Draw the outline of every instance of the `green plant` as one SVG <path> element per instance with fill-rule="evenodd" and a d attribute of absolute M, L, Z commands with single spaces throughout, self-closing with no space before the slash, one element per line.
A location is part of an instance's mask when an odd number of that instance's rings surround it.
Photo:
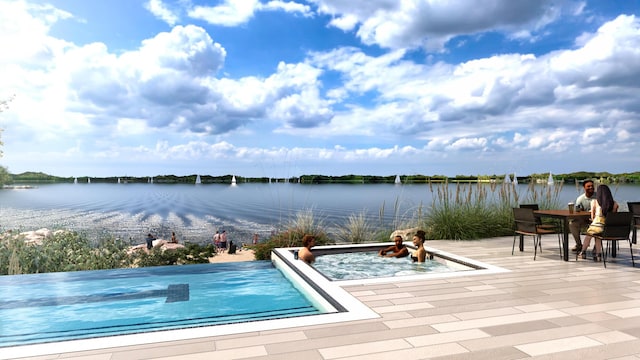
<path fill-rule="evenodd" d="M 364 243 L 372 240 L 374 234 L 374 230 L 367 220 L 365 212 L 364 211 L 358 214 L 351 214 L 344 225 L 338 227 L 337 233 L 337 237 L 339 241 L 350 243 Z"/>
<path fill-rule="evenodd" d="M 256 260 L 269 260 L 272 249 L 280 247 L 293 247 L 302 246 L 302 237 L 307 234 L 315 236 L 316 241 L 316 245 L 324 245 L 329 243 L 329 239 L 324 229 L 324 223 L 320 218 L 319 220 L 311 209 L 305 209 L 296 213 L 294 217 L 284 226 L 284 230 L 274 235 L 266 241 L 254 246 L 255 256 Z"/>
<path fill-rule="evenodd" d="M 209 258 L 215 256 L 216 252 L 215 245 L 209 244 L 203 246 L 198 244 L 190 243 L 185 243 L 185 247 L 176 249 L 166 250 L 159 247 L 152 248 L 149 252 L 143 251 L 138 251 L 133 254 L 135 264 L 140 267 L 156 266 L 177 265 L 205 263 L 209 263 Z"/>

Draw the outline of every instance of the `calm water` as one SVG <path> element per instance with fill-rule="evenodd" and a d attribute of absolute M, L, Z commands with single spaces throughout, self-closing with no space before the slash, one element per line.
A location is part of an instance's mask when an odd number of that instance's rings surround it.
<path fill-rule="evenodd" d="M 6 346 L 162 330 L 185 328 L 319 314 L 319 310 L 303 295 L 268 260 L 242 263 L 189 265 L 185 266 L 54 273 L 7 276 L 0 277 L 0 348 Z"/>
<path fill-rule="evenodd" d="M 226 229 L 232 241 L 249 243 L 255 231 L 263 239 L 293 219 L 298 211 L 310 209 L 329 230 L 344 223 L 348 216 L 364 212 L 373 224 L 380 224 L 381 220 L 387 225 L 400 218 L 409 218 L 420 208 L 427 212 L 433 196 L 428 185 L 359 184 L 355 185 L 338 184 L 306 185 L 288 183 L 223 185 L 101 184 L 63 184 L 41 185 L 34 189 L 14 190 L 0 190 L 0 226 L 4 229 L 34 230 L 40 228 L 67 228 L 93 234 L 108 231 L 124 238 L 132 238 L 134 242 L 142 242 L 144 235 L 150 231 L 164 238 L 170 237 L 171 231 L 175 231 L 180 241 L 200 242 L 209 240 L 217 229 Z M 640 201 L 640 185 L 621 185 L 612 187 L 616 199 L 626 208 L 626 201 Z M 573 201 L 580 192 L 572 183 L 563 187 L 559 197 L 561 204 Z M 522 198 L 527 194 L 527 185 L 519 185 L 518 191 Z M 451 192 L 455 193 L 455 185 L 451 185 Z"/>

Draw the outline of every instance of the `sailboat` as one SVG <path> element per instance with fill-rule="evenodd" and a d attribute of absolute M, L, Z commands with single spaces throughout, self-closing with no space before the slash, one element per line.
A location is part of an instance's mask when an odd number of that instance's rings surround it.
<path fill-rule="evenodd" d="M 195 184 L 201 184 L 201 179 L 200 175 L 197 175 L 195 182 Z"/>
<path fill-rule="evenodd" d="M 78 182 L 77 177 L 74 177 L 74 184 L 77 184 Z"/>
<path fill-rule="evenodd" d="M 235 175 L 232 176 L 231 184 L 232 186 L 237 184 L 237 181 Z"/>
<path fill-rule="evenodd" d="M 514 180 L 513 178 L 513 183 L 514 185 L 518 185 L 518 182 L 517 177 L 515 172 L 514 172 L 513 176 Z"/>
<path fill-rule="evenodd" d="M 400 175 L 396 175 L 394 183 L 397 184 L 401 184 L 401 180 L 399 176 Z"/>
<path fill-rule="evenodd" d="M 550 171 L 547 183 L 548 185 L 552 185 L 554 184 L 554 180 L 551 173 Z"/>
<path fill-rule="evenodd" d="M 505 184 L 511 184 L 511 179 L 509 175 L 510 174 L 506 174 L 503 182 Z"/>

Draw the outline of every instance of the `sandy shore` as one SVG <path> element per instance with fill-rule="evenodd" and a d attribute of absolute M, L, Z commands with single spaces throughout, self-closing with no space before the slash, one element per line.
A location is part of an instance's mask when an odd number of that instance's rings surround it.
<path fill-rule="evenodd" d="M 243 249 L 245 250 L 238 251 L 234 254 L 229 254 L 226 252 L 220 252 L 215 256 L 208 259 L 212 263 L 235 262 L 250 261 L 255 260 L 254 251 L 249 249 Z"/>

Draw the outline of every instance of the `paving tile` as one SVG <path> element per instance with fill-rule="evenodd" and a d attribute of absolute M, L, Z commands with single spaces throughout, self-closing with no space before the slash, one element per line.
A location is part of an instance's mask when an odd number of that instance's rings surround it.
<path fill-rule="evenodd" d="M 293 359 L 316 360 L 325 360 L 322 356 L 317 350 L 313 349 L 314 350 L 299 351 L 286 353 L 276 354 L 270 354 L 263 356 L 248 357 L 244 360 L 289 360 Z M 214 355 L 208 359 L 217 359 Z"/>
<path fill-rule="evenodd" d="M 216 350 L 222 350 L 234 348 L 240 348 L 249 346 L 269 344 L 292 341 L 293 340 L 300 340 L 307 339 L 303 331 L 290 331 L 290 332 L 259 336 L 247 338 L 240 338 L 215 341 Z"/>
<path fill-rule="evenodd" d="M 498 308 L 483 310 L 466 312 L 456 313 L 452 315 L 461 320 L 467 320 L 492 317 L 504 315 L 520 314 L 524 313 L 514 307 L 505 307 L 503 308 Z"/>
<path fill-rule="evenodd" d="M 465 320 L 457 322 L 451 322 L 430 325 L 440 332 L 444 332 L 460 330 L 493 326 L 524 322 L 568 316 L 567 314 L 557 310 L 550 310 L 538 312 L 512 315 L 496 316 L 488 318 Z"/>
<path fill-rule="evenodd" d="M 504 335 L 522 333 L 540 330 L 558 328 L 559 326 L 549 321 L 545 320 L 541 320 L 539 321 L 535 321 L 519 323 L 487 327 L 482 328 L 482 332 L 483 331 L 493 336 L 497 336 Z"/>
<path fill-rule="evenodd" d="M 387 312 L 407 311 L 419 309 L 431 308 L 434 306 L 425 302 L 418 302 L 420 303 L 415 303 L 396 305 L 377 307 L 373 308 L 374 311 L 380 314 L 389 313 Z"/>
<path fill-rule="evenodd" d="M 607 332 L 599 333 L 589 335 L 589 337 L 601 343 L 606 344 L 611 344 L 628 341 L 637 340 L 638 338 L 623 332 L 617 331 L 611 331 Z"/>
<path fill-rule="evenodd" d="M 535 342 L 541 342 L 561 338 L 594 334 L 608 331 L 609 329 L 596 324 L 585 324 L 562 328 L 554 328 L 538 330 L 501 335 L 495 335 L 489 338 L 474 340 L 469 340 L 461 341 L 460 344 L 472 351 L 478 351 L 509 346 L 520 345 Z"/>
<path fill-rule="evenodd" d="M 485 338 L 490 337 L 490 335 L 478 329 L 473 329 L 469 330 L 457 331 L 452 332 L 431 334 L 405 338 L 412 346 L 418 347 L 427 346 L 473 339 Z"/>
<path fill-rule="evenodd" d="M 247 347 L 211 352 L 207 352 L 184 354 L 175 356 L 163 357 L 157 356 L 149 357 L 149 359 L 164 360 L 206 360 L 214 358 L 217 360 L 245 359 L 258 356 L 264 356 L 268 354 L 263 346 L 251 346 Z M 131 357 L 128 359 L 144 359 L 144 357 Z"/>
<path fill-rule="evenodd" d="M 398 350 L 410 348 L 412 346 L 403 339 L 393 339 L 395 340 L 380 341 L 350 345 L 339 346 L 319 349 L 320 352 L 324 359 L 333 359 L 359 355 L 369 355 L 374 353 L 387 352 L 393 352 Z"/>
<path fill-rule="evenodd" d="M 571 337 L 540 342 L 514 346 L 518 349 L 532 356 L 568 351 L 577 349 L 598 346 L 603 344 L 586 336 L 577 336 L 575 337 Z"/>
<path fill-rule="evenodd" d="M 455 316 L 451 315 L 435 315 L 437 316 L 421 317 L 417 317 L 406 319 L 392 320 L 388 321 L 384 321 L 384 323 L 388 328 L 392 329 L 405 327 L 418 326 L 422 326 L 436 323 L 454 321 L 458 320 Z"/>

